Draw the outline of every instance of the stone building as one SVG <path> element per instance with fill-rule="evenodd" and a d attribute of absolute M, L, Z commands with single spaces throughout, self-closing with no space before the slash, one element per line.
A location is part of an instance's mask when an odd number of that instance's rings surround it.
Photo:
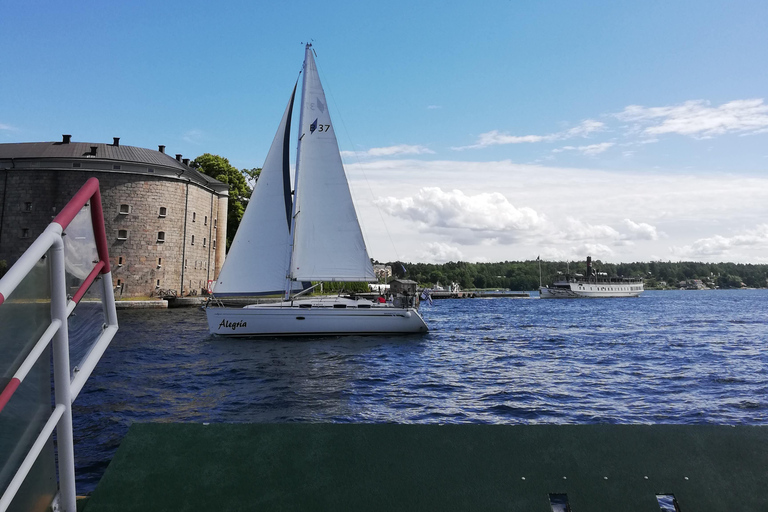
<path fill-rule="evenodd" d="M 59 142 L 20 143 L 0 144 L 0 258 L 10 266 L 46 227 L 55 215 L 91 176 L 99 179 L 116 299 L 156 295 L 162 290 L 171 290 L 184 295 L 205 293 L 208 283 L 217 277 L 225 257 L 228 196 L 228 186 L 189 167 L 189 160 L 167 155 L 163 145 L 156 150 L 120 145 L 118 137 L 110 144 L 72 142 L 68 134 Z"/>

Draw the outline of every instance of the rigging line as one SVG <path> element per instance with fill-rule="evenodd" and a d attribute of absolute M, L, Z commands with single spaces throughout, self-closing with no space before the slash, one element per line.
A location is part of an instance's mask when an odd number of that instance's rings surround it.
<path fill-rule="evenodd" d="M 396 261 L 401 261 L 398 251 L 383 215 L 381 209 L 376 203 L 374 194 L 370 182 L 360 159 L 357 151 L 353 151 L 356 162 L 358 167 L 362 173 L 371 198 L 371 202 L 375 207 L 396 257 Z M 322 74 L 322 81 L 325 85 L 324 90 L 329 94 L 334 105 L 335 112 L 338 112 L 337 117 L 340 121 L 345 135 L 352 149 L 356 147 L 353 142 L 345 123 L 343 117 L 333 94 L 333 90 L 330 86 L 326 76 L 322 71 L 316 60 L 316 65 L 318 73 Z M 358 219 L 363 225 L 363 230 L 365 231 L 364 223 L 358 215 Z M 342 156 L 343 162 L 346 158 Z"/>

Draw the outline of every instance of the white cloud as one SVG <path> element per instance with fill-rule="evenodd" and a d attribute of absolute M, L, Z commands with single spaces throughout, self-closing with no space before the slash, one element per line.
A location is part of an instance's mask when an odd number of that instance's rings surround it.
<path fill-rule="evenodd" d="M 342 151 L 341 153 L 342 157 L 356 157 L 360 158 L 369 157 L 384 157 L 402 155 L 435 154 L 433 153 L 435 152 L 421 145 L 408 145 L 403 144 L 399 145 L 377 148 L 372 148 L 366 151 Z"/>
<path fill-rule="evenodd" d="M 202 143 L 204 138 L 204 133 L 200 130 L 195 129 L 185 132 L 182 136 L 182 140 L 186 142 L 191 144 L 198 145 Z"/>
<path fill-rule="evenodd" d="M 516 164 L 508 160 L 488 161 L 403 159 L 366 160 L 346 166 L 371 255 L 379 260 L 398 259 L 397 253 L 414 255 L 427 243 L 440 241 L 461 247 L 464 262 L 486 257 L 490 261 L 516 260 L 563 253 L 580 258 L 586 254 L 574 252 L 582 244 L 602 244 L 615 251 L 608 261 L 649 261 L 652 257 L 671 258 L 670 246 L 684 247 L 717 234 L 748 235 L 743 228 L 768 222 L 768 177 L 735 172 L 724 173 L 666 172 L 652 170 L 613 172 L 598 169 Z M 540 222 L 529 229 L 492 231 L 485 222 L 474 229 L 467 227 L 441 227 L 415 221 L 415 208 L 429 206 L 431 212 L 448 199 L 454 189 L 469 199 L 493 192 L 502 195 L 510 206 L 531 206 Z M 702 261 L 758 262 L 768 254 L 768 247 L 732 245 L 727 257 L 695 258 Z M 591 234 L 591 238 L 563 237 L 570 216 Z M 441 186 L 442 195 L 421 205 L 420 189 Z M 388 217 L 387 210 L 376 201 L 376 195 L 397 202 L 389 207 L 399 210 Z M 470 221 L 453 217 L 451 226 L 466 226 Z M 408 209 L 400 201 L 410 197 L 414 202 Z M 638 226 L 626 224 L 626 218 Z M 652 236 L 654 228 L 658 238 Z"/>
<path fill-rule="evenodd" d="M 431 105 L 427 106 L 427 109 L 433 110 L 434 109 L 442 109 L 443 107 L 439 105 Z"/>
<path fill-rule="evenodd" d="M 419 261 L 438 263 L 444 263 L 450 261 L 461 261 L 465 259 L 463 253 L 455 246 L 440 242 L 430 242 L 425 245 L 417 254 Z"/>
<path fill-rule="evenodd" d="M 612 142 L 605 142 L 601 143 L 583 146 L 566 146 L 552 150 L 553 153 L 560 153 L 566 151 L 577 151 L 585 155 L 590 156 L 596 155 L 604 152 L 616 144 Z"/>
<path fill-rule="evenodd" d="M 2 123 L 0 123 L 0 130 L 15 131 L 16 129 L 16 128 L 10 125 Z"/>
<path fill-rule="evenodd" d="M 477 242 L 481 239 L 494 238 L 505 241 L 510 240 L 516 232 L 528 231 L 544 225 L 545 219 L 531 208 L 526 207 L 516 208 L 502 194 L 495 192 L 468 195 L 460 190 L 444 191 L 438 187 L 424 187 L 414 196 L 401 199 L 390 197 L 379 198 L 374 202 L 388 214 L 415 222 L 423 229 L 438 229 L 455 239 Z"/>
<path fill-rule="evenodd" d="M 765 105 L 763 99 L 749 99 L 745 100 L 735 100 L 712 108 L 707 100 L 690 100 L 680 105 L 660 107 L 645 107 L 637 105 L 629 105 L 621 112 L 614 116 L 620 120 L 637 123 L 643 134 L 652 136 L 669 133 L 674 133 L 702 138 L 729 133 L 754 133 L 768 128 L 768 105 Z"/>
<path fill-rule="evenodd" d="M 566 131 L 561 134 L 561 138 L 585 137 L 594 132 L 604 131 L 604 123 L 589 119 L 582 122 L 581 124 Z"/>
<path fill-rule="evenodd" d="M 604 123 L 592 120 L 585 120 L 577 126 L 567 130 L 555 133 L 544 135 L 528 135 L 520 136 L 512 135 L 495 130 L 480 134 L 476 143 L 468 146 L 453 147 L 454 150 L 477 149 L 497 145 L 526 143 L 549 142 L 557 140 L 562 140 L 577 137 L 587 137 L 590 133 L 604 130 Z"/>
<path fill-rule="evenodd" d="M 584 259 L 588 256 L 592 256 L 593 259 L 608 259 L 614 256 L 615 252 L 607 245 L 596 243 L 588 243 L 574 249 L 574 252 L 582 259 Z"/>
<path fill-rule="evenodd" d="M 584 154 L 589 156 L 596 155 L 602 153 L 614 145 L 614 143 L 610 142 L 601 143 L 585 146 L 580 146 L 578 149 Z"/>
<path fill-rule="evenodd" d="M 618 240 L 622 237 L 619 232 L 613 228 L 607 225 L 594 225 L 581 221 L 569 216 L 564 220 L 564 229 L 560 232 L 559 237 L 566 240 L 590 240 L 605 239 Z"/>
<path fill-rule="evenodd" d="M 712 260 L 712 258 L 726 258 L 732 255 L 732 250 L 748 247 L 764 250 L 768 249 L 768 224 L 762 224 L 751 230 L 748 230 L 741 234 L 728 237 L 717 235 L 710 237 L 697 239 L 691 245 L 677 246 L 670 247 L 670 252 L 675 256 L 681 259 L 706 260 Z"/>
<path fill-rule="evenodd" d="M 623 224 L 629 232 L 628 238 L 638 240 L 656 240 L 659 238 L 656 227 L 646 223 L 636 223 L 629 219 L 624 219 Z"/>

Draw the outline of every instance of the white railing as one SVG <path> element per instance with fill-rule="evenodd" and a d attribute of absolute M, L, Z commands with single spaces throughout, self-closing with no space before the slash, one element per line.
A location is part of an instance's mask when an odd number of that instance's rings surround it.
<path fill-rule="evenodd" d="M 91 178 L 0 280 L 0 308 L 42 258 L 50 257 L 50 323 L 40 338 L 23 358 L 21 363 L 0 394 L 0 415 L 35 364 L 51 343 L 53 351 L 53 365 L 55 406 L 5 489 L 0 489 L 0 512 L 5 512 L 10 506 L 38 457 L 45 447 L 55 428 L 57 436 L 58 470 L 58 493 L 54 498 L 53 508 L 66 512 L 76 512 L 75 474 L 72 417 L 72 404 L 117 331 L 118 327 L 98 180 Z M 104 322 L 100 333 L 72 378 L 70 368 L 68 318 L 93 283 L 100 277 L 100 281 Z M 67 294 L 64 235 L 68 226 L 89 202 L 97 257 L 78 289 L 70 298 Z"/>

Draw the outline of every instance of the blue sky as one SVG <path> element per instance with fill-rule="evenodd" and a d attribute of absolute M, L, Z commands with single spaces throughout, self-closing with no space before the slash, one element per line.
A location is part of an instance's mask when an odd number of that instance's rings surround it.
<path fill-rule="evenodd" d="M 497 261 L 543 257 L 552 259 L 594 257 L 609 261 L 674 260 L 768 262 L 768 33 L 768 3 L 760 1 L 538 2 L 222 2 L 47 2 L 5 3 L 0 9 L 0 33 L 4 34 L 0 63 L 0 142 L 49 141 L 69 132 L 75 141 L 106 142 L 119 135 L 122 144 L 152 148 L 165 143 L 168 152 L 192 158 L 207 152 L 224 156 L 241 169 L 261 166 L 301 66 L 303 43 L 311 38 L 371 256 L 380 259 Z"/>

